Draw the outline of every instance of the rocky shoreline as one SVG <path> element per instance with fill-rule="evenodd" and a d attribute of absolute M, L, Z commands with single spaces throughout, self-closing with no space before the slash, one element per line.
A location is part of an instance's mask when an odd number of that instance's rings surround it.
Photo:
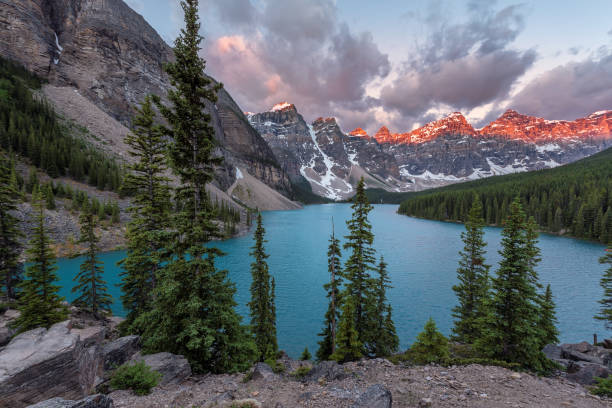
<path fill-rule="evenodd" d="M 446 367 L 436 365 L 418 366 L 396 365 L 385 359 L 366 359 L 349 363 L 297 361 L 281 354 L 274 369 L 260 362 L 245 373 L 193 375 L 188 362 L 181 356 L 165 353 L 141 356 L 138 336 L 118 337 L 117 325 L 122 319 L 115 317 L 99 322 L 72 307 L 70 320 L 54 325 L 48 330 L 41 328 L 26 332 L 12 338 L 7 323 L 18 315 L 14 310 L 7 310 L 0 318 L 0 407 L 73 408 L 256 407 L 284 408 L 293 407 L 337 407 L 372 408 L 385 407 L 610 407 L 611 401 L 589 394 L 588 385 L 593 382 L 593 375 L 609 375 L 611 349 L 582 343 L 573 345 L 547 346 L 546 354 L 568 368 L 551 377 L 541 377 L 493 366 L 471 365 Z M 149 395 L 139 396 L 130 391 L 109 389 L 109 379 L 114 369 L 122 364 L 141 360 L 163 376 L 160 382 Z"/>

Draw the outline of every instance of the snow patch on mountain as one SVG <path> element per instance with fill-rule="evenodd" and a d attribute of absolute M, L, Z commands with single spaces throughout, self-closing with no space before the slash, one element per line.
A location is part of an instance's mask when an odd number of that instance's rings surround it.
<path fill-rule="evenodd" d="M 283 109 L 291 107 L 291 104 L 287 102 L 282 102 L 273 106 L 271 110 L 273 112 L 275 112 L 283 110 Z"/>

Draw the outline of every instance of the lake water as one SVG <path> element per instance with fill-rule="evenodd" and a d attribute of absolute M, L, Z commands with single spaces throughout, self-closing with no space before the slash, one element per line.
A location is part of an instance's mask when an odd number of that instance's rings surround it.
<path fill-rule="evenodd" d="M 452 326 L 451 310 L 457 301 L 451 288 L 456 282 L 456 270 L 461 247 L 460 234 L 464 229 L 462 225 L 416 219 L 396 214 L 397 205 L 376 205 L 370 216 L 375 236 L 374 245 L 379 254 L 383 254 L 387 263 L 393 286 L 388 295 L 393 308 L 394 318 L 402 349 L 409 346 L 430 316 L 434 318 L 442 332 L 448 335 Z M 276 281 L 277 326 L 279 346 L 296 358 L 306 345 L 314 355 L 327 303 L 322 286 L 328 279 L 326 255 L 332 217 L 336 226 L 336 235 L 342 237 L 347 233 L 345 221 L 350 218 L 351 210 L 348 204 L 312 205 L 298 211 L 275 211 L 263 213 L 270 270 Z M 578 240 L 542 235 L 539 240 L 543 259 L 538 268 L 542 284 L 551 284 L 556 303 L 562 342 L 590 341 L 594 332 L 600 337 L 609 336 L 602 323 L 593 319 L 602 291 L 598 282 L 606 267 L 597 261 L 604 253 L 604 246 Z M 247 316 L 250 284 L 250 248 L 253 242 L 250 235 L 214 244 L 228 255 L 219 259 L 218 266 L 229 270 L 230 278 L 236 283 L 238 310 L 243 316 Z M 123 314 L 119 300 L 119 269 L 115 264 L 126 255 L 121 251 L 101 254 L 105 270 L 105 277 L 115 301 L 112 312 L 117 315 Z M 75 298 L 69 291 L 83 258 L 59 259 L 61 294 L 69 300 Z M 497 228 L 486 228 L 486 238 L 489 244 L 487 261 L 495 272 L 500 258 L 498 254 L 501 230 Z"/>

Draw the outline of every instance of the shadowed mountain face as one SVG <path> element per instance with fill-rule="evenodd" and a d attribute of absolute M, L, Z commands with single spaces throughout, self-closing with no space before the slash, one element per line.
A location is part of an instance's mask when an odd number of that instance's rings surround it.
<path fill-rule="evenodd" d="M 72 88 L 114 119 L 129 126 L 134 108 L 149 93 L 165 96 L 170 84 L 163 70 L 163 64 L 173 58 L 172 50 L 148 23 L 121 0 L 0 0 L 0 55 L 17 61 L 55 86 Z M 251 126 L 239 107 L 225 90 L 221 90 L 216 104 L 210 107 L 212 119 L 220 149 L 226 160 L 216 177 L 218 183 L 225 191 L 236 181 L 236 168 L 241 168 L 269 186 L 286 195 L 291 195 L 292 189 L 289 179 L 280 167 L 268 145 Z"/>
<path fill-rule="evenodd" d="M 365 176 L 369 188 L 382 188 L 388 191 L 416 191 L 462 181 L 497 175 L 548 168 L 571 162 L 596 153 L 612 145 L 612 111 L 602 111 L 574 121 L 553 121 L 520 114 L 510 110 L 482 129 L 474 129 L 460 112 L 455 113 L 407 133 L 393 133 L 384 125 L 372 138 L 361 127 L 345 134 L 333 118 L 320 118 L 308 125 L 292 104 L 282 102 L 267 112 L 248 114 L 249 121 L 263 135 L 287 173 L 294 176 L 301 175 L 309 181 L 314 192 L 330 198 L 345 198 L 354 194 L 353 187 L 360 176 Z"/>

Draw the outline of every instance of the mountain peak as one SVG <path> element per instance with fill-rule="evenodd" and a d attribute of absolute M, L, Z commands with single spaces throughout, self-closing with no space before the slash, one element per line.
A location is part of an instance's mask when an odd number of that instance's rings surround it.
<path fill-rule="evenodd" d="M 360 127 L 358 127 L 349 133 L 350 137 L 351 136 L 366 138 L 370 138 L 370 137 L 365 130 Z"/>
<path fill-rule="evenodd" d="M 379 143 L 390 143 L 394 142 L 397 137 L 397 134 L 391 134 L 390 130 L 385 126 L 382 126 L 377 132 L 374 137 L 377 141 Z"/>
<path fill-rule="evenodd" d="M 286 102 L 281 102 L 276 104 L 269 110 L 272 112 L 284 111 L 291 110 L 296 110 L 295 106 L 293 104 Z"/>

